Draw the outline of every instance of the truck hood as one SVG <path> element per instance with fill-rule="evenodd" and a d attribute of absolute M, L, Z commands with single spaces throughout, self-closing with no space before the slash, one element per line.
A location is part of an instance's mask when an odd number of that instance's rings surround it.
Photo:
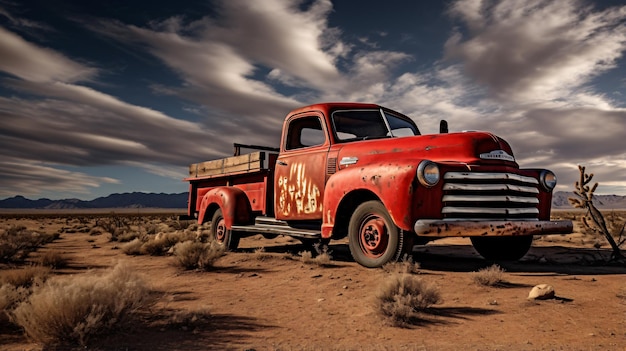
<path fill-rule="evenodd" d="M 504 139 L 487 132 L 462 132 L 460 133 L 432 134 L 408 137 L 379 139 L 358 141 L 344 144 L 338 154 L 338 160 L 340 167 L 352 164 L 361 164 L 383 159 L 395 160 L 400 159 L 412 159 L 418 160 L 426 159 L 437 162 L 456 162 L 470 164 L 492 164 L 503 163 L 509 166 L 517 167 L 511 147 Z"/>

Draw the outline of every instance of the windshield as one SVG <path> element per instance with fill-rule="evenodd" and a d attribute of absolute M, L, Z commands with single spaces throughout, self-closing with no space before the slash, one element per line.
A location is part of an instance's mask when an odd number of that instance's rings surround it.
<path fill-rule="evenodd" d="M 380 110 L 342 110 L 336 111 L 332 114 L 332 120 L 337 140 L 340 141 L 345 141 L 392 137 L 399 137 L 419 135 L 419 131 L 413 122 L 389 112 Z"/>

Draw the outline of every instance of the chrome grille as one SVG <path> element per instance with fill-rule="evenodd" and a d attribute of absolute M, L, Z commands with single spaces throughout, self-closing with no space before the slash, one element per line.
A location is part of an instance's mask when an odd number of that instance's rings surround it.
<path fill-rule="evenodd" d="M 520 219 L 537 220 L 539 212 L 537 208 L 539 191 L 537 179 L 512 173 L 451 172 L 444 174 L 444 183 L 443 188 L 444 194 L 442 199 L 443 205 L 442 213 L 444 218 L 449 219 L 499 219 L 503 220 Z"/>

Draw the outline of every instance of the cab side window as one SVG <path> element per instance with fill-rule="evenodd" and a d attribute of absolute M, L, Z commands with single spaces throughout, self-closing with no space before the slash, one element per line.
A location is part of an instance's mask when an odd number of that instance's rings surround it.
<path fill-rule="evenodd" d="M 326 137 L 319 118 L 315 116 L 305 117 L 295 119 L 290 122 L 288 132 L 286 149 L 289 150 L 297 149 L 307 147 L 322 145 L 326 142 Z"/>

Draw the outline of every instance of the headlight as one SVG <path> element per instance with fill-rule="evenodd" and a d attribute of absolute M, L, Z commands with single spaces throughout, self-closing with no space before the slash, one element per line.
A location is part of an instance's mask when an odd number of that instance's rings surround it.
<path fill-rule="evenodd" d="M 557 179 L 555 174 L 552 172 L 548 170 L 543 170 L 540 175 L 540 182 L 544 189 L 550 192 L 554 189 L 557 183 Z"/>
<path fill-rule="evenodd" d="M 417 177 L 419 181 L 423 186 L 427 187 L 431 187 L 437 184 L 440 178 L 440 172 L 438 166 L 434 163 L 430 161 L 424 160 L 419 165 L 417 169 Z"/>

